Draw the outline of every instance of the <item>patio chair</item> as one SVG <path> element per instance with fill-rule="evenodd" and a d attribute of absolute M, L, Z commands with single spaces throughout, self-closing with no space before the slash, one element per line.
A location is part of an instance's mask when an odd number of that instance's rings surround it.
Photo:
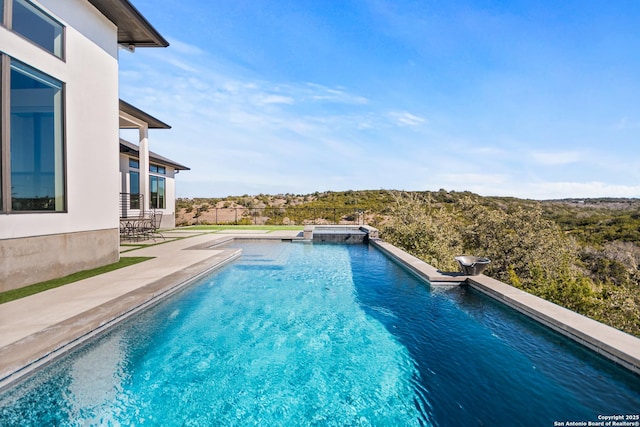
<path fill-rule="evenodd" d="M 159 230 L 162 222 L 163 213 L 158 211 L 152 211 L 147 221 L 144 222 L 144 228 L 145 226 L 144 234 L 150 238 L 152 238 L 154 241 L 156 237 L 160 237 L 164 240 L 166 239 Z"/>
<path fill-rule="evenodd" d="M 139 205 L 139 209 L 127 211 L 127 216 L 120 218 L 120 233 L 121 239 L 125 239 L 131 241 L 138 241 L 144 239 L 149 238 L 149 232 L 150 226 L 148 225 L 151 221 L 147 212 Z"/>

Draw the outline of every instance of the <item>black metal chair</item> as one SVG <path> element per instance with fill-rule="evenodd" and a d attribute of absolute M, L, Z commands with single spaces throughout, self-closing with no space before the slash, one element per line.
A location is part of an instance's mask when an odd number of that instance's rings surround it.
<path fill-rule="evenodd" d="M 145 221 L 143 226 L 144 228 L 143 234 L 155 241 L 156 237 L 160 237 L 164 240 L 166 239 L 159 230 L 161 226 L 163 213 L 159 211 L 152 211 L 149 216 L 147 220 Z"/>

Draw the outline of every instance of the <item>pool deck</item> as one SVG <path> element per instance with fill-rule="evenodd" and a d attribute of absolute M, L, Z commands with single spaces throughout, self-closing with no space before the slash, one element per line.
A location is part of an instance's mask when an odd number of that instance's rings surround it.
<path fill-rule="evenodd" d="M 120 320 L 156 302 L 162 297 L 177 291 L 202 275 L 233 260 L 240 255 L 240 251 L 215 246 L 235 238 L 250 239 L 302 240 L 304 234 L 299 231 L 237 231 L 211 232 L 177 230 L 164 232 L 167 241 L 157 245 L 138 244 L 121 247 L 122 256 L 145 256 L 154 258 L 144 262 L 0 305 L 0 390 L 78 344 L 94 336 Z M 640 375 L 640 339 L 634 337 L 485 276 L 466 276 L 459 273 L 442 272 L 390 244 L 374 239 L 373 244 L 418 275 L 429 281 L 433 286 L 466 284 L 481 291 L 575 340 Z"/>
<path fill-rule="evenodd" d="M 301 231 L 259 231 L 219 232 L 215 233 L 179 230 L 163 232 L 167 241 L 157 245 L 141 243 L 121 247 L 121 256 L 137 256 L 154 258 L 143 262 L 0 305 L 0 389 L 66 351 L 73 346 L 93 336 L 119 320 L 158 300 L 162 296 L 177 291 L 208 271 L 221 266 L 239 256 L 240 250 L 219 249 L 214 246 L 234 238 L 285 239 L 301 239 Z"/>

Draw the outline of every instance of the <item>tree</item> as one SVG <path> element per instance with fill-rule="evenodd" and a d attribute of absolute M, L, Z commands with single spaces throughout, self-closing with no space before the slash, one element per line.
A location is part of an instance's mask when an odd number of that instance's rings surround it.
<path fill-rule="evenodd" d="M 524 288 L 531 288 L 536 280 L 546 280 L 551 277 L 556 277 L 562 274 L 572 276 L 575 272 L 570 260 L 577 259 L 577 253 L 575 247 L 554 222 L 544 218 L 540 207 L 489 208 L 470 198 L 466 198 L 461 201 L 461 213 L 466 224 L 462 231 L 465 250 L 469 253 L 490 258 L 492 262 L 486 272 L 493 277 L 515 285 L 515 276 Z"/>
<path fill-rule="evenodd" d="M 430 198 L 425 198 L 413 193 L 392 193 L 395 201 L 390 210 L 391 219 L 382 226 L 381 233 L 384 239 L 444 271 L 457 271 L 458 267 L 454 258 L 461 253 L 462 249 L 459 228 L 453 216 L 446 212 L 444 208 L 434 206 Z"/>

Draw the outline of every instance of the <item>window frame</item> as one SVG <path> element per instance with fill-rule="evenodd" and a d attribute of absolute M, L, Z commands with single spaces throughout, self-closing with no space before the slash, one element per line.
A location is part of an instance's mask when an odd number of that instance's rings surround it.
<path fill-rule="evenodd" d="M 128 187 L 126 190 L 129 195 L 129 209 L 135 210 L 136 209 L 141 209 L 140 200 L 140 180 L 139 159 L 132 157 L 128 157 L 128 168 L 127 172 L 128 178 Z M 134 181 L 134 173 L 136 176 L 136 180 L 137 192 L 133 192 L 132 184 Z"/>
<path fill-rule="evenodd" d="M 149 207 L 152 209 L 166 209 L 167 188 L 166 184 L 167 180 L 166 176 L 153 174 L 153 175 L 149 174 Z M 159 191 L 155 192 L 156 195 L 155 200 L 153 196 L 154 192 L 152 191 L 153 186 L 152 183 L 155 178 L 158 189 L 160 181 L 162 181 L 162 197 L 158 197 Z M 160 199 L 162 202 L 162 206 L 158 206 L 158 202 Z"/>
<path fill-rule="evenodd" d="M 10 110 L 10 94 L 7 90 L 10 86 L 10 62 L 8 56 L 0 52 L 0 212 L 5 213 L 10 212 L 11 200 L 4 195 L 11 195 L 10 164 L 11 160 L 10 153 L 10 129 L 8 125 L 10 118 L 3 113 Z"/>
<path fill-rule="evenodd" d="M 0 51 L 0 147 L 1 151 L 0 162 L 0 214 L 45 214 L 68 213 L 68 172 L 67 167 L 68 159 L 67 152 L 66 99 L 66 83 L 42 71 L 4 53 Z M 42 75 L 47 78 L 60 83 L 60 115 L 59 119 L 61 144 L 60 150 L 61 162 L 60 172 L 62 175 L 60 184 L 62 209 L 48 210 L 23 210 L 13 209 L 12 185 L 11 148 L 11 61 L 13 61 Z M 56 178 L 54 169 L 54 188 L 58 186 L 55 183 Z M 54 190 L 54 201 L 58 196 Z"/>
<path fill-rule="evenodd" d="M 66 61 L 66 26 L 39 6 L 28 0 L 2 0 L 0 7 L 2 7 L 0 24 L 4 26 L 14 34 L 27 41 L 33 45 L 62 61 Z M 60 26 L 60 38 L 59 54 L 56 53 L 55 41 L 53 50 L 50 50 L 28 36 L 19 32 L 14 29 L 13 20 L 14 3 L 17 1 L 21 1 L 27 4 L 27 8 L 30 7 L 34 9 L 37 13 L 38 18 L 51 21 Z M 39 16 L 40 14 L 44 16 Z"/>
<path fill-rule="evenodd" d="M 149 168 L 149 172 L 161 175 L 167 175 L 166 171 L 166 167 L 158 164 L 150 164 Z"/>

